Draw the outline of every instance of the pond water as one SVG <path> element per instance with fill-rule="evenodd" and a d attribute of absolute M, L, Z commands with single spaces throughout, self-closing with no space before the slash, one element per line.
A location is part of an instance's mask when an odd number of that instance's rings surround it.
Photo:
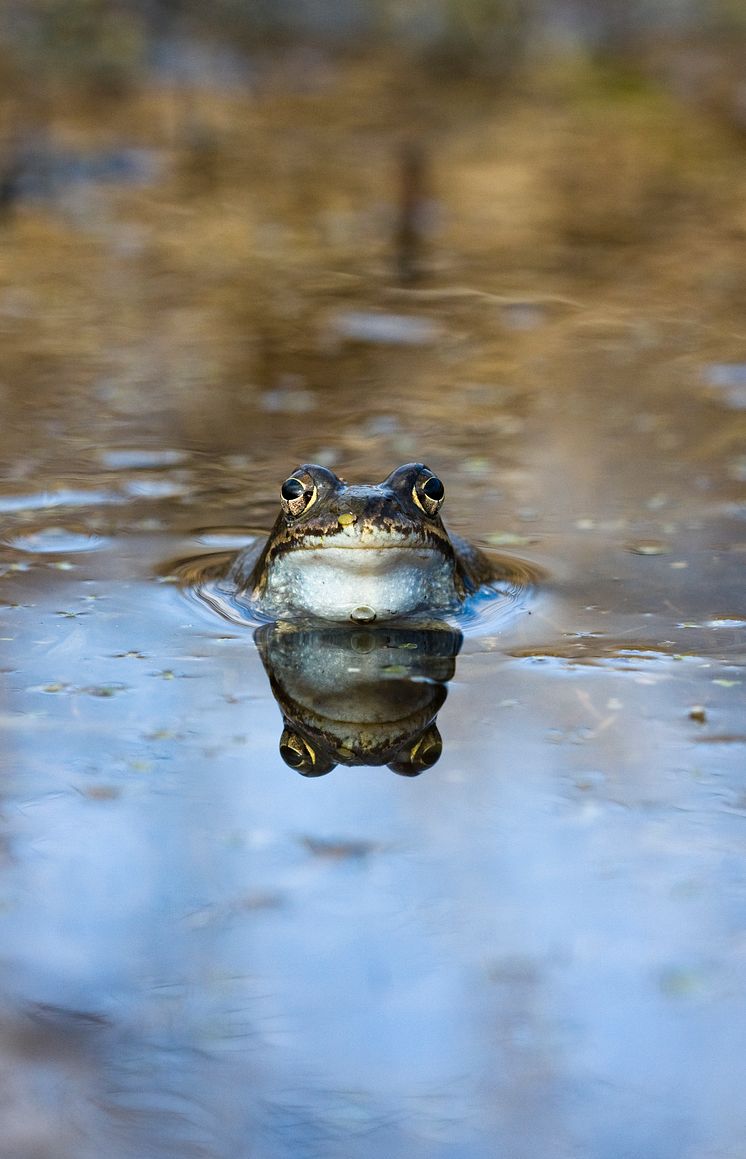
<path fill-rule="evenodd" d="M 174 146 L 153 189 L 108 190 L 90 221 L 29 207 L 6 226 L 0 312 L 4 342 L 0 586 L 3 698 L 0 1010 L 2 1135 L 12 1159 L 334 1157 L 743 1159 L 746 935 L 744 576 L 746 544 L 743 281 L 731 238 L 743 235 L 743 155 L 709 143 L 711 170 L 676 173 L 675 213 L 657 203 L 663 235 L 602 214 L 603 178 L 579 196 L 578 223 L 554 186 L 570 139 L 586 160 L 598 133 L 599 109 L 534 103 L 482 113 L 479 134 L 446 103 L 438 112 L 442 225 L 422 284 L 397 289 L 385 261 L 381 165 L 397 135 L 384 125 L 349 126 L 370 83 L 348 78 L 351 111 L 338 103 L 335 129 L 318 121 L 301 93 L 291 111 L 275 93 L 238 125 L 229 106 L 206 110 L 225 158 L 204 189 Z M 541 579 L 497 615 L 480 608 L 458 630 L 256 628 L 180 585 L 177 561 L 224 558 L 272 526 L 281 481 L 301 462 L 322 461 L 352 481 L 375 481 L 409 459 L 426 461 L 446 482 L 446 524 Z M 653 131 L 634 106 L 629 135 L 645 165 L 662 138 L 697 149 L 677 112 L 656 107 Z M 626 171 L 620 180 L 642 219 L 650 191 Z M 133 109 L 139 145 L 155 148 L 144 111 Z M 284 173 L 279 204 L 264 197 L 276 172 Z M 258 142 L 267 169 L 250 169 Z"/>

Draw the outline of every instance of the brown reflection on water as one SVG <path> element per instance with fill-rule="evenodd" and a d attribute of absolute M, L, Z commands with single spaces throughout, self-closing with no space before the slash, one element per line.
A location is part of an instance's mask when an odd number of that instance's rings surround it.
<path fill-rule="evenodd" d="M 742 1143 L 743 750 L 744 380 L 744 151 L 712 121 L 649 87 L 607 91 L 597 74 L 555 68 L 501 98 L 359 63 L 319 72 L 311 87 L 279 82 L 187 94 L 148 84 L 116 103 L 105 128 L 86 104 L 56 111 L 49 137 L 83 152 L 136 144 L 159 159 L 150 183 L 91 183 L 18 204 L 1 224 L 2 445 L 0 633 L 3 639 L 3 1071 L 13 1075 L 3 1129 L 19 1156 L 314 1155 L 537 1156 L 643 1154 L 660 1159 L 740 1154 Z M 414 781 L 363 768 L 309 782 L 289 775 L 276 750 L 282 725 L 249 631 L 182 596 L 164 564 L 272 525 L 279 483 L 298 462 L 324 461 L 350 480 L 377 480 L 405 460 L 424 460 L 447 482 L 446 522 L 476 543 L 541 565 L 547 576 L 520 618 L 470 626 L 438 720 L 444 754 Z M 405 143 L 419 148 L 429 215 L 418 244 L 418 281 L 399 285 L 395 241 Z"/>

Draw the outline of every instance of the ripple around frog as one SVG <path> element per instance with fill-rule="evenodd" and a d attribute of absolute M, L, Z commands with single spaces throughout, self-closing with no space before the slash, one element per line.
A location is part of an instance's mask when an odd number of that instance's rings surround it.
<path fill-rule="evenodd" d="M 437 612 L 437 619 L 454 625 L 466 635 L 477 635 L 494 630 L 524 609 L 545 577 L 545 572 L 537 565 L 522 559 L 491 552 L 486 552 L 494 566 L 495 578 L 468 598 L 458 610 L 447 613 Z M 248 596 L 239 592 L 226 577 L 236 551 L 219 551 L 182 558 L 167 564 L 161 570 L 161 579 L 175 583 L 185 595 L 203 609 L 207 609 L 236 626 L 254 628 L 277 619 L 262 613 Z M 424 613 L 407 619 L 423 624 L 433 618 Z M 263 541 L 257 538 L 256 547 L 258 556 Z M 295 622 L 308 617 L 289 617 Z"/>

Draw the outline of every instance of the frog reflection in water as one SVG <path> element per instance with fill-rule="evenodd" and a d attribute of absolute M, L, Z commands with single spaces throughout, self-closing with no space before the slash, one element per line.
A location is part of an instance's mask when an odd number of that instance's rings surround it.
<path fill-rule="evenodd" d="M 300 467 L 281 485 L 281 512 L 258 559 L 250 548 L 239 554 L 228 576 L 263 614 L 277 620 L 304 614 L 329 620 L 363 623 L 424 614 L 456 611 L 467 597 L 494 578 L 494 570 L 484 554 L 445 530 L 440 515 L 445 489 L 440 479 L 422 463 L 403 464 L 378 485 L 349 485 L 325 467 L 309 464 Z"/>
<path fill-rule="evenodd" d="M 302 776 L 319 777 L 337 766 L 384 765 L 401 776 L 413 777 L 432 767 L 441 755 L 442 743 L 435 719 L 446 698 L 446 684 L 453 677 L 462 634 L 450 626 L 430 620 L 426 625 L 405 624 L 365 627 L 340 623 L 334 624 L 279 622 L 262 626 L 254 636 L 284 721 L 279 747 L 283 761 Z"/>

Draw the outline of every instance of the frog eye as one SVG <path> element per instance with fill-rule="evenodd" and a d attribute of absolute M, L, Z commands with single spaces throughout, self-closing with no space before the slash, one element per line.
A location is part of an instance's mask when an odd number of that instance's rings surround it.
<path fill-rule="evenodd" d="M 412 497 L 417 506 L 429 516 L 435 518 L 444 500 L 445 490 L 442 482 L 435 474 L 418 478 L 412 490 Z"/>
<path fill-rule="evenodd" d="M 285 480 L 281 488 L 281 502 L 284 512 L 291 517 L 297 517 L 313 504 L 317 497 L 317 489 L 310 475 L 299 476 L 292 476 Z"/>
<path fill-rule="evenodd" d="M 279 745 L 280 754 L 283 760 L 288 766 L 304 776 L 313 777 L 324 775 L 334 768 L 334 763 L 319 756 L 313 745 L 302 737 L 286 727 L 283 731 Z"/>

